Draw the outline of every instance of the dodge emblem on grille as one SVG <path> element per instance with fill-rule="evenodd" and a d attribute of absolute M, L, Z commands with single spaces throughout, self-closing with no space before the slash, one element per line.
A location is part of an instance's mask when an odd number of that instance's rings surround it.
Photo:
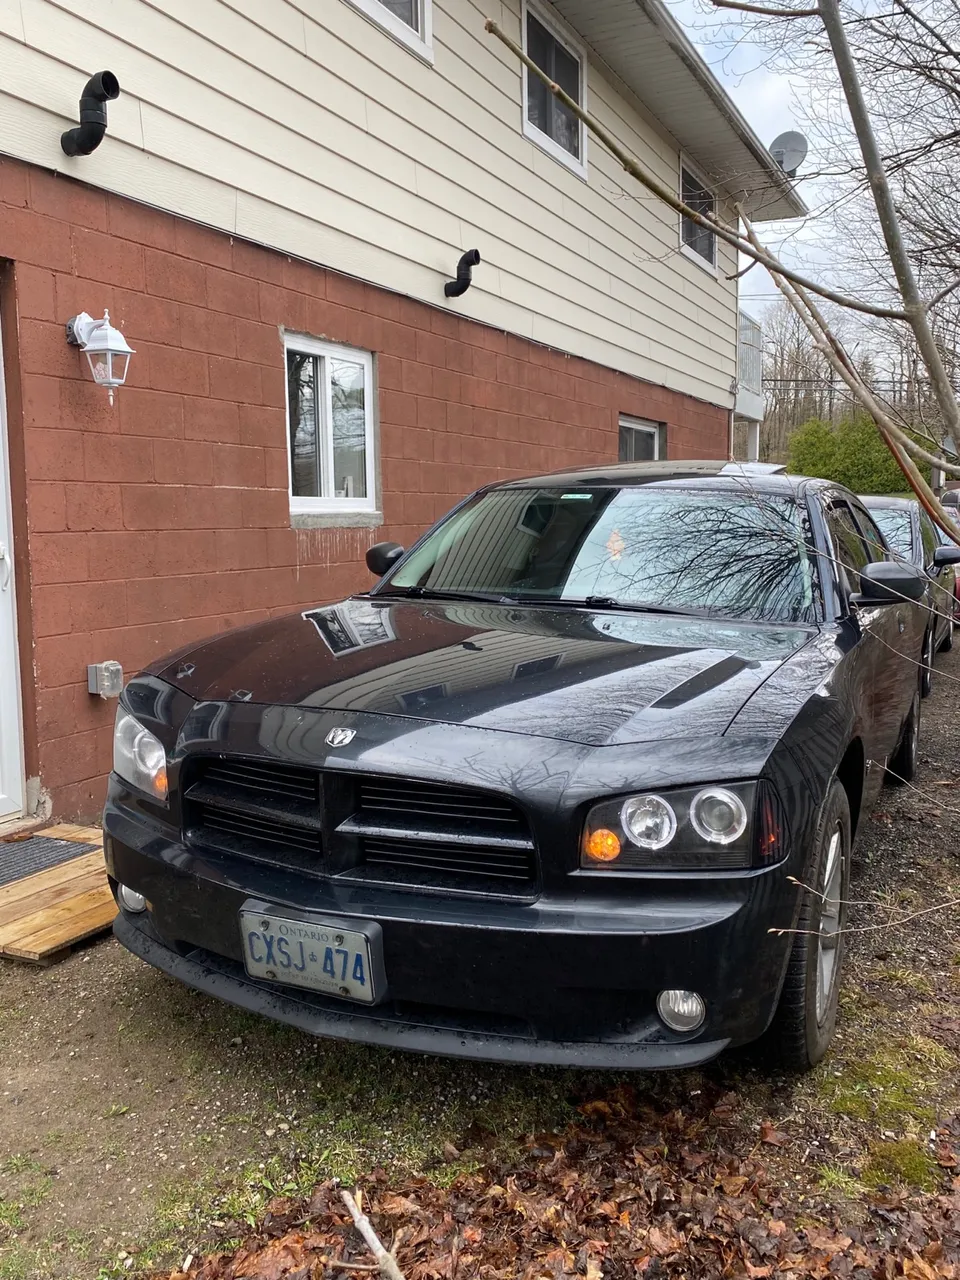
<path fill-rule="evenodd" d="M 325 740 L 327 744 L 332 747 L 342 747 L 347 745 L 352 742 L 356 735 L 355 730 L 342 727 L 338 727 L 329 731 Z"/>

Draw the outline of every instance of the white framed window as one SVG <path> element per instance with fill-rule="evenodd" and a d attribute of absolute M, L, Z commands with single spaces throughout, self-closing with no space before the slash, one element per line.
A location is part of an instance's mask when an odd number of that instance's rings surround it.
<path fill-rule="evenodd" d="M 717 271 L 717 238 L 714 232 L 700 225 L 685 215 L 680 215 L 680 247 L 683 254 L 714 275 Z M 698 213 L 716 216 L 716 196 L 703 176 L 681 155 L 680 160 L 680 195 L 682 202 Z"/>
<path fill-rule="evenodd" d="M 524 135 L 583 179 L 587 178 L 587 131 L 577 117 L 547 89 L 546 85 L 524 65 L 522 69 L 523 125 Z M 523 0 L 522 9 L 523 48 L 527 55 L 583 109 L 587 111 L 587 61 L 585 49 L 546 7 L 528 0 Z"/>
<path fill-rule="evenodd" d="M 395 39 L 432 65 L 434 61 L 432 41 L 432 0 L 347 0 L 351 5 L 370 19 Z"/>
<path fill-rule="evenodd" d="M 619 462 L 657 461 L 666 457 L 666 424 L 621 415 L 619 421 Z"/>
<path fill-rule="evenodd" d="M 374 513 L 377 508 L 377 473 L 373 360 L 371 353 L 290 334 L 285 340 L 290 509 L 293 515 L 332 513 Z"/>

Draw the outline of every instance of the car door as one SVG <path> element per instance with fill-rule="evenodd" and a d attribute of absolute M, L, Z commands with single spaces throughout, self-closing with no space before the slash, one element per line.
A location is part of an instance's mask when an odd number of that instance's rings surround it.
<path fill-rule="evenodd" d="M 880 702 L 876 709 L 878 730 L 882 741 L 886 744 L 886 755 L 874 757 L 884 761 L 897 747 L 904 721 L 908 714 L 919 683 L 924 639 L 928 618 L 926 605 L 903 600 L 898 603 L 876 607 L 868 611 L 858 608 L 858 614 L 869 612 L 875 615 L 870 624 L 879 643 L 875 676 L 875 693 Z M 868 557 L 872 562 L 891 558 L 875 523 L 864 506 L 852 498 L 849 505 L 857 525 L 861 532 Z"/>
<path fill-rule="evenodd" d="M 896 605 L 861 605 L 854 608 L 847 605 L 849 622 L 858 638 L 845 660 L 850 672 L 849 689 L 859 711 L 859 727 L 867 760 L 884 764 L 895 747 L 904 714 L 902 680 L 899 673 L 904 663 Z M 878 533 L 874 545 L 870 546 L 862 534 L 847 498 L 834 498 L 826 507 L 825 516 L 828 533 L 832 543 L 836 569 L 846 600 L 858 592 L 860 574 L 868 563 L 887 556 Z M 871 800 L 882 781 L 881 769 L 870 768 L 867 775 L 867 801 Z"/>
<path fill-rule="evenodd" d="M 934 563 L 935 552 L 940 543 L 939 536 L 933 522 L 925 511 L 921 510 L 919 514 L 920 537 L 923 567 L 931 581 L 930 604 L 935 613 L 934 619 L 936 648 L 946 639 L 953 609 L 954 587 L 954 571 L 952 566 L 939 566 Z"/>

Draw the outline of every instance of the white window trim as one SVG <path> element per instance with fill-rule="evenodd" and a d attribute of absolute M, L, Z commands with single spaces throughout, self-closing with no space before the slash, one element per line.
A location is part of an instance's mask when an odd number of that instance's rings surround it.
<path fill-rule="evenodd" d="M 376 404 L 372 353 L 366 351 L 321 341 L 301 334 L 284 334 L 284 374 L 286 417 L 285 425 L 288 460 L 288 495 L 291 515 L 378 513 Z M 361 498 L 308 497 L 293 494 L 293 460 L 290 439 L 290 421 L 289 384 L 287 376 L 287 354 L 289 350 L 326 358 L 350 360 L 362 365 L 364 369 L 366 496 Z M 323 433 L 324 469 L 328 474 L 332 469 L 332 431 Z M 330 387 L 329 378 L 324 377 L 324 416 L 326 424 L 331 420 Z"/>
<path fill-rule="evenodd" d="M 719 252 L 719 239 L 714 231 L 714 260 L 712 264 L 683 242 L 683 215 L 678 213 L 678 241 L 681 254 L 715 279 L 719 276 L 718 262 Z M 714 184 L 709 181 L 703 171 L 684 154 L 680 152 L 678 171 L 678 193 L 682 199 L 684 169 L 699 181 L 713 196 L 715 214 L 719 205 L 719 199 Z"/>
<path fill-rule="evenodd" d="M 420 8 L 420 33 L 415 31 L 388 10 L 377 0 L 346 0 L 349 4 L 398 42 L 403 45 L 429 65 L 434 65 L 434 56 L 432 34 L 432 0 L 416 0 Z"/>
<path fill-rule="evenodd" d="M 529 11 L 562 44 L 579 60 L 581 69 L 581 107 L 586 113 L 589 109 L 588 96 L 588 61 L 585 47 L 569 28 L 543 4 L 532 0 L 521 0 L 521 41 L 523 50 L 527 53 L 527 16 Z M 580 159 L 575 157 L 529 121 L 527 112 L 528 68 L 522 63 L 521 106 L 522 132 L 525 137 L 584 181 L 588 181 L 588 130 L 580 121 Z"/>
<path fill-rule="evenodd" d="M 663 424 L 650 420 L 635 418 L 628 415 L 620 414 L 618 422 L 619 427 L 650 435 L 654 437 L 654 455 L 652 461 L 661 461 L 661 441 L 663 430 Z"/>

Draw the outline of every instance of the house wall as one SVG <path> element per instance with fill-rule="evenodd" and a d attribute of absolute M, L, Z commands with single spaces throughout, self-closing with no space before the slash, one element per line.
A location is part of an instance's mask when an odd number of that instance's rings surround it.
<path fill-rule="evenodd" d="M 128 675 L 157 655 L 206 634 L 341 596 L 371 583 L 362 556 L 369 543 L 389 537 L 406 544 L 459 498 L 483 482 L 617 458 L 619 413 L 666 422 L 670 457 L 726 456 L 727 412 L 718 408 L 97 190 L 10 160 L 0 162 L 0 261 L 8 390 L 21 658 L 25 689 L 27 773 L 49 790 L 58 816 L 95 817 L 110 764 L 114 705 L 86 693 L 86 663 L 118 658 Z M 380 529 L 292 529 L 288 498 L 283 327 L 375 352 L 384 526 Z M 105 306 L 136 352 L 114 407 L 91 379 L 82 355 L 65 342 L 64 322 L 80 310 L 101 315 Z"/>
<path fill-rule="evenodd" d="M 629 179 L 592 139 L 586 182 L 522 135 L 521 66 L 483 27 L 489 17 L 520 39 L 520 0 L 433 0 L 434 66 L 427 65 L 343 0 L 120 0 L 88 7 L 54 0 L 0 0 L 0 149 L 9 154 L 425 301 L 443 303 L 442 286 L 464 249 L 479 248 L 483 258 L 473 289 L 448 310 L 721 405 L 731 407 L 737 332 L 734 252 L 721 244 L 719 274 L 712 275 L 679 253 L 678 217 Z M 676 190 L 679 147 L 650 113 L 596 61 L 589 66 L 589 107 L 606 129 Z M 110 105 L 108 135 L 93 156 L 68 160 L 59 149 L 60 132 L 75 122 L 80 89 L 91 72 L 106 67 L 119 77 L 123 95 Z"/>

